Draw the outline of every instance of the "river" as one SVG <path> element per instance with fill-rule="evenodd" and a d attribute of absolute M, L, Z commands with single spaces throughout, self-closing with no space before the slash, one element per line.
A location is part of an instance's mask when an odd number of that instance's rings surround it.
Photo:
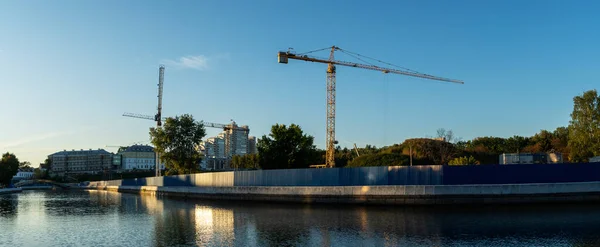
<path fill-rule="evenodd" d="M 0 246 L 245 246 L 600 246 L 600 207 L 592 205 L 528 206 L 486 207 L 378 207 L 315 205 L 190 200 L 176 199 L 101 191 L 25 191 L 19 194 L 0 195 Z"/>

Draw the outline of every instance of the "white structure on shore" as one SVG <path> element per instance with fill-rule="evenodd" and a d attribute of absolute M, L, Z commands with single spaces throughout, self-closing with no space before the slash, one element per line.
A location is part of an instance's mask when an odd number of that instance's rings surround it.
<path fill-rule="evenodd" d="M 155 170 L 155 155 L 154 148 L 150 146 L 146 145 L 133 145 L 128 147 L 124 150 L 118 153 L 121 159 L 121 165 L 120 169 L 125 171 L 136 170 Z M 165 165 L 161 164 L 160 170 L 165 170 Z"/>
<path fill-rule="evenodd" d="M 16 182 L 22 180 L 27 180 L 32 179 L 34 175 L 34 171 L 32 167 L 31 169 L 19 169 L 17 173 L 15 174 L 11 180 L 14 182 Z"/>
<path fill-rule="evenodd" d="M 499 155 L 499 164 L 505 165 L 508 164 L 542 164 L 559 163 L 563 163 L 562 153 L 510 153 L 506 154 L 507 153 Z"/>

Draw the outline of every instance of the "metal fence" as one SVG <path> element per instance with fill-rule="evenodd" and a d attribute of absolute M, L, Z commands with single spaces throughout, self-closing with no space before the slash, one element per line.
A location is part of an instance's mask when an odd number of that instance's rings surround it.
<path fill-rule="evenodd" d="M 452 166 L 392 166 L 349 168 L 265 170 L 218 172 L 158 177 L 91 182 L 90 185 L 105 185 L 118 186 L 122 185 L 139 186 L 190 186 L 213 187 L 252 186 L 357 186 L 368 185 L 372 186 L 381 185 L 446 185 L 491 184 L 546 183 L 600 181 L 600 163 L 584 163 L 580 164 L 526 164 L 504 165 Z"/>
<path fill-rule="evenodd" d="M 443 171 L 443 184 L 449 185 L 470 184 L 508 184 L 531 183 L 553 183 L 576 182 L 583 182 L 600 181 L 600 163 L 565 163 L 561 164 L 525 164 L 503 165 L 454 166 L 444 166 Z"/>
<path fill-rule="evenodd" d="M 220 187 L 243 186 L 343 186 L 366 185 L 442 185 L 442 166 L 436 166 L 388 166 L 382 167 L 343 168 L 321 169 L 296 169 L 274 170 L 265 170 L 222 172 L 203 173 L 195 174 L 118 180 L 91 182 L 90 185 L 129 186 L 203 186 Z"/>

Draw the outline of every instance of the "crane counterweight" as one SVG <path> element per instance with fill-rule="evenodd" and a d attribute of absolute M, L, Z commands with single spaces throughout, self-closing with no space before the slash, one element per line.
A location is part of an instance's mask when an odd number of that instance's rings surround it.
<path fill-rule="evenodd" d="M 278 55 L 278 63 L 282 63 L 287 64 L 288 62 L 288 58 L 287 54 L 289 53 L 285 52 L 279 52 Z"/>

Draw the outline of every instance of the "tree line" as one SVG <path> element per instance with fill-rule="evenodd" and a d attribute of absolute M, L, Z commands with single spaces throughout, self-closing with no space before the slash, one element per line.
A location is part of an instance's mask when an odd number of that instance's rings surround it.
<path fill-rule="evenodd" d="M 586 162 L 591 157 L 600 155 L 600 97 L 595 89 L 574 97 L 574 104 L 569 125 L 551 130 L 543 130 L 531 136 L 496 137 L 492 136 L 480 137 L 465 141 L 455 136 L 452 130 L 438 129 L 435 138 L 422 138 L 408 139 L 401 143 L 378 148 L 373 145 L 352 149 L 336 147 L 335 156 L 336 167 L 351 167 L 405 165 L 458 165 L 497 164 L 501 153 L 562 153 L 564 162 Z M 314 145 L 314 137 L 304 133 L 299 125 L 274 124 L 268 135 L 261 136 L 257 144 L 258 154 L 231 157 L 231 167 L 235 169 L 277 169 L 302 168 L 325 163 L 325 150 L 319 149 Z M 191 115 L 186 115 L 167 119 L 163 127 L 151 128 L 150 133 L 151 139 L 167 168 L 169 174 L 193 173 L 199 170 L 198 163 L 203 158 L 197 145 L 205 135 L 204 127 L 201 122 L 196 122 Z"/>
<path fill-rule="evenodd" d="M 33 168 L 30 162 L 26 161 L 22 162 L 21 163 L 14 153 L 7 152 L 2 155 L 2 157 L 0 160 L 0 188 L 5 187 L 10 185 L 12 179 L 20 170 L 25 171 L 29 171 L 33 172 L 33 178 L 42 178 L 48 175 L 48 171 L 42 172 L 41 168 Z"/>
<path fill-rule="evenodd" d="M 592 156 L 600 156 L 600 97 L 596 90 L 590 90 L 573 98 L 573 109 L 568 126 L 559 127 L 551 131 L 543 130 L 530 137 L 514 136 L 508 138 L 488 136 L 465 141 L 456 138 L 451 130 L 439 129 L 435 138 L 424 138 L 408 139 L 401 143 L 379 148 L 371 145 L 353 149 L 335 147 L 335 163 L 337 167 L 388 166 L 417 165 L 459 165 L 492 164 L 498 163 L 498 156 L 503 153 L 527 153 L 554 152 L 561 153 L 565 162 L 587 162 Z M 235 156 L 231 158 L 231 167 L 235 169 L 275 169 L 304 168 L 325 163 L 325 150 L 319 149 L 314 145 L 314 137 L 304 133 L 299 125 L 293 124 L 287 126 L 283 124 L 272 125 L 270 134 L 262 136 L 257 143 L 258 154 Z M 172 118 L 168 118 L 163 126 L 149 129 L 151 141 L 167 169 L 165 175 L 193 173 L 199 172 L 199 163 L 203 158 L 198 145 L 205 136 L 206 132 L 202 122 L 195 121 L 191 115 L 185 114 Z M 14 154 L 6 152 L 0 161 L 0 185 L 7 186 L 19 168 L 31 168 L 29 162 L 20 162 Z M 39 166 L 46 169 L 45 174 L 39 169 L 34 169 L 35 178 L 49 177 L 47 172 L 51 169 L 51 161 L 47 160 Z"/>

